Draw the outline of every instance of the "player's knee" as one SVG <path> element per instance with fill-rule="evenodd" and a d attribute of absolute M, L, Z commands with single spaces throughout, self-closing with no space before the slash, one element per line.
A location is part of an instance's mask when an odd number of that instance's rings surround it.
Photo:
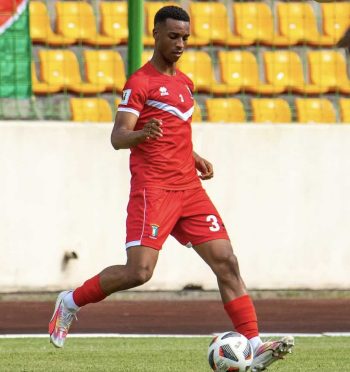
<path fill-rule="evenodd" d="M 130 272 L 130 280 L 133 282 L 134 286 L 138 286 L 143 284 L 149 281 L 151 278 L 153 274 L 153 270 L 149 267 L 145 266 L 140 266 L 133 268 Z"/>
<path fill-rule="evenodd" d="M 230 281 L 231 281 L 236 278 L 240 277 L 238 261 L 237 257 L 233 254 L 231 254 L 226 256 L 220 257 L 220 258 L 217 263 L 216 268 L 214 271 L 216 275 L 221 282 Z"/>

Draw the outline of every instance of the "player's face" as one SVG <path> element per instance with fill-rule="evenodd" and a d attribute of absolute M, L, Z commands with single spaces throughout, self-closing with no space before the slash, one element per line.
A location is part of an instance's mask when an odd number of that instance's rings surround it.
<path fill-rule="evenodd" d="M 167 19 L 165 22 L 157 25 L 154 30 L 155 43 L 155 47 L 165 60 L 170 63 L 175 63 L 179 59 L 183 52 L 186 46 L 188 39 L 190 35 L 190 26 L 189 22 L 175 20 L 173 19 Z"/>

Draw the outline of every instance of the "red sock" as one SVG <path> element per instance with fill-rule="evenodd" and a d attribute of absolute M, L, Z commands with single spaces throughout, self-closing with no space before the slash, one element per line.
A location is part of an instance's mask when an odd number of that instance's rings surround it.
<path fill-rule="evenodd" d="M 258 327 L 257 322 L 257 318 L 254 305 L 249 295 L 246 295 L 236 298 L 229 302 L 223 305 L 233 324 L 236 331 L 242 334 L 249 339 L 259 335 Z"/>
<path fill-rule="evenodd" d="M 86 281 L 85 281 L 83 285 L 75 289 L 73 293 L 73 299 L 76 305 L 80 307 L 90 303 L 94 303 L 102 301 L 103 299 L 107 297 L 103 291 L 101 287 L 100 282 L 99 275 L 97 275 Z"/>

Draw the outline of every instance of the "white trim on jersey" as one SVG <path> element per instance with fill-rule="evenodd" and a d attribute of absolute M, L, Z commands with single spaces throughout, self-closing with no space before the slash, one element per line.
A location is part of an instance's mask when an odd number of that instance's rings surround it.
<path fill-rule="evenodd" d="M 139 240 L 135 241 L 131 241 L 125 244 L 126 249 L 130 247 L 137 246 L 141 245 L 141 241 Z"/>
<path fill-rule="evenodd" d="M 117 111 L 120 112 L 118 111 L 123 112 L 127 112 L 135 114 L 138 118 L 140 114 L 140 112 L 136 110 L 131 108 L 127 108 L 121 107 L 119 106 Z"/>
<path fill-rule="evenodd" d="M 157 101 L 153 100 L 146 100 L 146 105 L 154 107 L 167 112 L 175 116 L 176 116 L 184 121 L 187 121 L 192 115 L 194 110 L 194 106 L 191 107 L 188 111 L 184 113 L 179 110 L 179 109 L 175 107 L 162 102 Z"/>

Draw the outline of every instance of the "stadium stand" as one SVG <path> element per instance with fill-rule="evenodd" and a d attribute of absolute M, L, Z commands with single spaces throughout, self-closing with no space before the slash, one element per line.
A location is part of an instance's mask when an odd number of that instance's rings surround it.
<path fill-rule="evenodd" d="M 253 116 L 253 122 L 260 123 L 291 123 L 292 119 L 292 114 L 288 102 L 283 99 L 267 99 L 252 99 L 251 101 Z"/>
<path fill-rule="evenodd" d="M 119 40 L 119 44 L 125 44 L 128 39 L 128 24 L 127 1 L 112 1 L 114 2 L 101 1 L 100 4 L 101 26 L 101 32 L 105 35 L 114 39 Z"/>
<path fill-rule="evenodd" d="M 80 42 L 92 45 L 103 46 L 109 46 L 118 44 L 122 41 L 118 38 L 101 34 L 97 32 L 95 15 L 92 7 L 88 2 L 82 1 L 56 1 L 57 27 L 57 31 L 64 36 L 74 38 Z"/>
<path fill-rule="evenodd" d="M 71 98 L 70 102 L 72 117 L 73 122 L 112 122 L 112 111 L 108 101 L 102 98 Z"/>
<path fill-rule="evenodd" d="M 232 9 L 234 17 L 235 32 L 245 41 L 250 44 L 254 43 L 272 46 L 288 46 L 290 43 L 288 38 L 277 33 L 274 28 L 274 21 L 271 8 L 265 2 L 234 2 L 232 5 Z"/>
<path fill-rule="evenodd" d="M 296 106 L 297 116 L 297 121 L 300 123 L 327 123 L 331 124 L 336 122 L 336 113 L 333 105 L 331 101 L 327 99 L 323 98 L 319 99 L 309 98 L 296 98 L 295 102 Z"/>
<path fill-rule="evenodd" d="M 324 46 L 332 46 L 334 42 L 333 38 L 331 36 L 320 34 L 318 31 L 316 16 L 310 3 L 304 2 L 278 2 L 277 5 L 279 32 L 289 40 L 290 46 L 299 43 L 306 43 L 311 45 Z"/>
<path fill-rule="evenodd" d="M 240 46 L 253 44 L 253 39 L 248 39 L 232 33 L 229 23 L 226 6 L 222 3 L 218 2 L 191 2 L 189 8 L 191 19 L 191 25 L 193 34 L 195 38 L 199 38 L 207 44 L 213 43 L 215 45 Z M 195 43 L 195 45 L 200 45 L 202 44 Z"/>
<path fill-rule="evenodd" d="M 179 61 L 178 67 L 194 80 L 196 104 L 193 121 L 226 121 L 227 113 L 212 108 L 220 103 L 227 106 L 232 98 L 240 108 L 237 122 L 243 120 L 262 123 L 284 121 L 312 122 L 312 118 L 301 113 L 306 103 L 315 108 L 317 102 L 323 110 L 306 110 L 316 116 L 314 122 L 327 122 L 333 118 L 349 123 L 346 108 L 350 88 L 348 52 L 334 46 L 350 25 L 350 2 L 332 2 L 320 4 L 309 1 L 301 2 L 280 0 L 276 2 L 250 1 L 235 2 L 190 0 L 186 1 L 144 1 L 145 21 L 144 51 L 142 55 L 142 65 L 152 57 L 154 14 L 164 5 L 182 5 L 189 11 L 191 18 L 191 35 L 188 48 Z M 69 103 L 67 98 L 88 97 L 104 98 L 107 102 L 114 102 L 121 92 L 126 79 L 125 65 L 127 56 L 128 24 L 128 2 L 124 0 L 80 0 L 76 1 L 52 0 L 30 0 L 30 33 L 33 45 L 33 60 L 31 72 L 33 93 L 39 98 L 35 101 L 44 108 L 47 101 L 52 105 Z M 327 103 L 309 100 L 299 104 L 299 99 L 308 97 L 330 99 Z M 54 118 L 53 113 L 59 111 L 51 110 L 50 119 Z M 325 93 L 327 97 L 318 97 Z M 115 109 L 110 105 L 113 114 Z M 46 117 L 41 113 L 38 117 Z M 333 116 L 326 113 L 333 112 Z"/>
<path fill-rule="evenodd" d="M 73 51 L 69 50 L 53 49 L 48 50 L 40 49 L 39 53 L 41 76 L 42 80 L 49 85 L 55 85 L 53 86 L 61 85 L 62 88 L 75 93 L 92 94 L 100 93 L 106 90 L 106 87 L 92 82 L 84 82 L 81 77 L 79 65 L 77 58 Z"/>
<path fill-rule="evenodd" d="M 282 93 L 284 90 L 281 86 L 277 86 L 272 84 L 262 82 L 259 78 L 259 70 L 256 58 L 252 52 L 246 51 L 225 51 L 219 50 L 218 55 L 220 68 L 223 81 L 230 86 L 236 87 L 238 91 L 244 92 L 248 92 L 271 95 L 272 94 Z"/>
<path fill-rule="evenodd" d="M 40 1 L 30 1 L 30 35 L 33 43 L 40 43 L 49 45 L 56 46 L 70 45 L 76 42 L 76 38 L 67 37 L 57 34 L 53 32 L 51 27 L 50 20 L 46 4 Z"/>
<path fill-rule="evenodd" d="M 318 51 L 308 51 L 308 59 L 310 79 L 316 85 L 326 88 L 328 92 L 339 92 L 349 94 L 350 92 L 350 81 L 347 72 L 347 67 L 344 55 L 337 51 L 331 50 L 322 50 Z"/>
<path fill-rule="evenodd" d="M 47 82 L 39 81 L 37 77 L 35 64 L 33 61 L 31 67 L 31 72 L 32 82 L 33 92 L 38 95 L 44 95 L 49 94 L 56 93 L 62 90 L 63 88 L 64 87 L 60 84 L 48 84 Z"/>
<path fill-rule="evenodd" d="M 197 51 L 193 50 L 184 52 L 180 59 L 178 63 L 178 68 L 189 76 L 193 80 L 195 87 L 196 91 L 201 92 L 216 94 L 229 94 L 235 93 L 239 91 L 239 87 L 234 86 L 219 82 L 216 80 L 213 67 L 212 62 L 210 55 L 206 52 L 202 51 Z"/>
<path fill-rule="evenodd" d="M 290 50 L 283 50 L 281 51 L 267 51 L 263 52 L 263 56 L 265 67 L 266 80 L 273 86 L 283 88 L 283 92 L 290 92 L 315 95 L 314 94 L 326 93 L 329 90 L 325 87 L 305 82 L 302 62 L 298 53 Z"/>
<path fill-rule="evenodd" d="M 111 91 L 120 93 L 124 86 L 126 79 L 124 64 L 123 60 L 119 52 L 112 50 L 99 50 L 85 49 L 83 53 L 85 61 L 87 80 L 96 86 L 104 88 L 104 91 Z"/>
<path fill-rule="evenodd" d="M 340 110 L 341 122 L 346 123 L 350 123 L 350 99 L 348 98 L 342 98 L 339 100 Z"/>
<path fill-rule="evenodd" d="M 341 38 L 349 26 L 350 22 L 350 2 L 331 2 L 321 4 L 322 16 L 322 23 L 323 33 L 333 38 L 333 45 Z"/>
<path fill-rule="evenodd" d="M 219 122 L 223 123 L 227 122 L 234 123 L 242 123 L 246 121 L 246 116 L 244 107 L 242 101 L 238 99 L 234 98 L 212 98 L 212 99 L 206 99 L 207 117 L 208 122 Z"/>

